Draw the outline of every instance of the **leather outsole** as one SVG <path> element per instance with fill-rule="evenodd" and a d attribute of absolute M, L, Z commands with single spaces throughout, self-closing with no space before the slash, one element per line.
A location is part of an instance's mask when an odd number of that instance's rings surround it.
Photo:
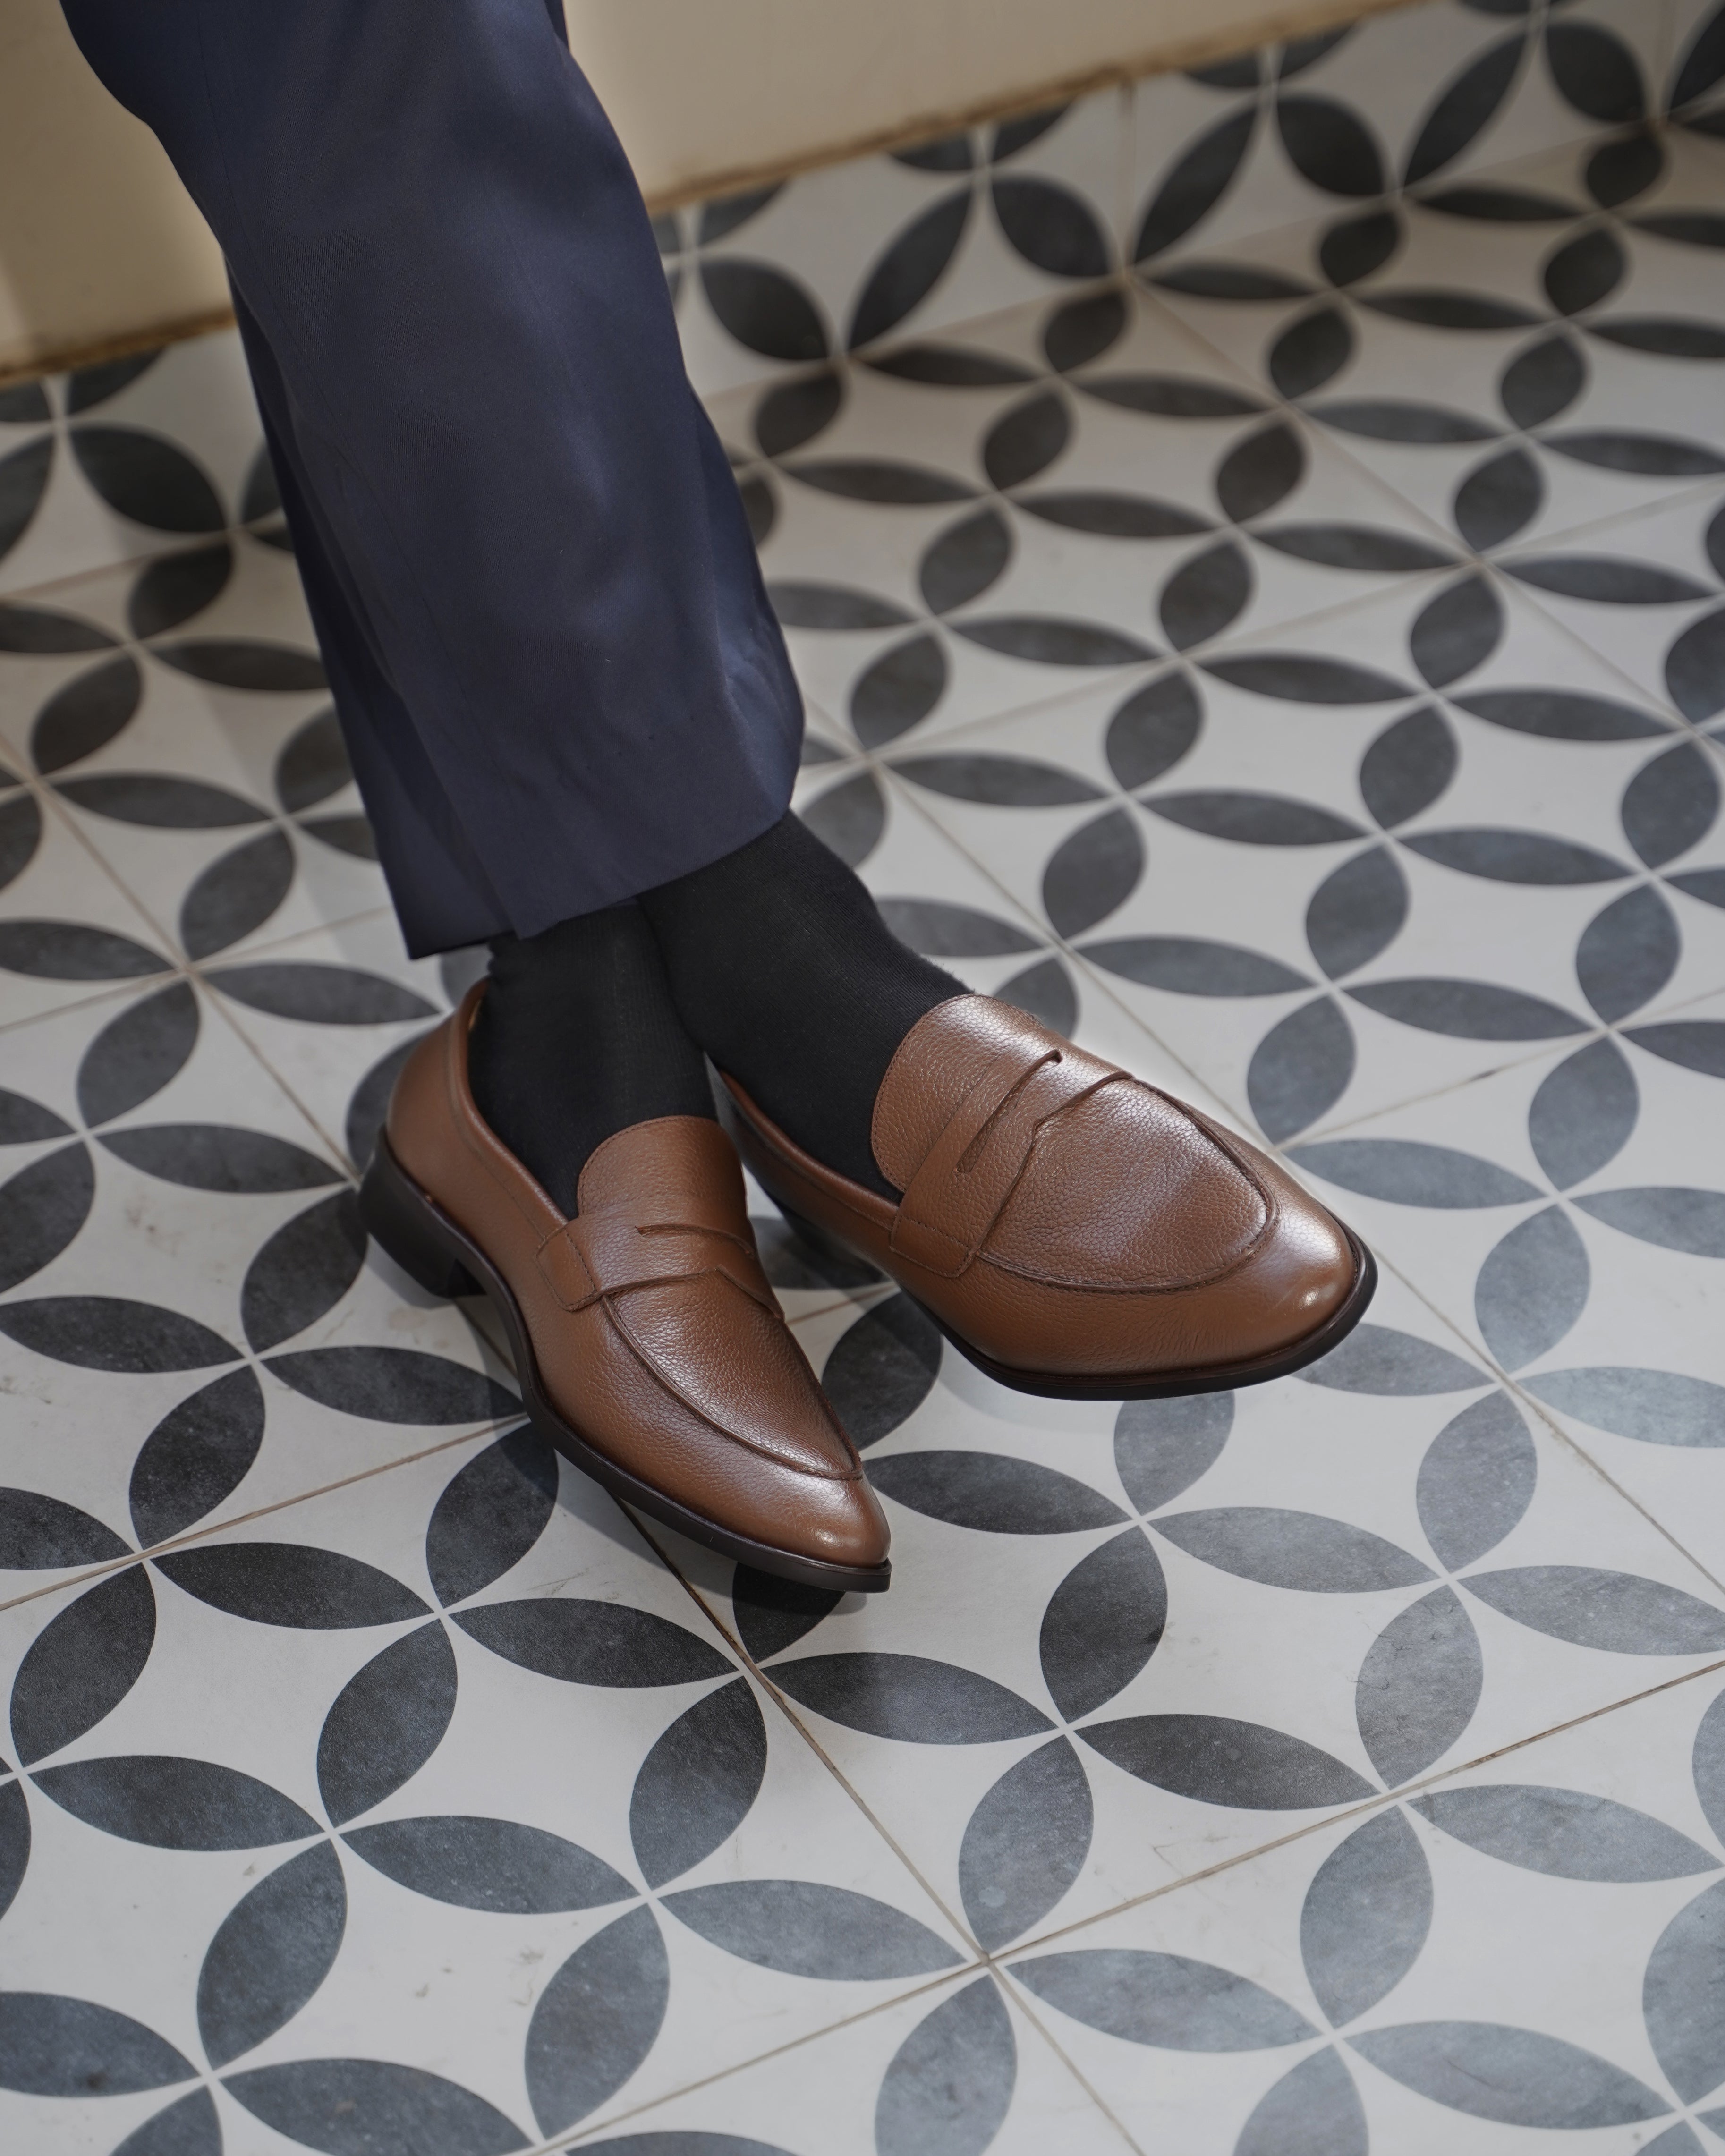
<path fill-rule="evenodd" d="M 868 1568 L 850 1567 L 784 1550 L 724 1527 L 663 1493 L 619 1465 L 592 1444 L 554 1406 L 543 1383 L 522 1313 L 511 1289 L 482 1250 L 403 1169 L 382 1133 L 361 1185 L 358 1204 L 366 1229 L 386 1252 L 429 1293 L 449 1296 L 483 1291 L 496 1309 L 507 1332 L 528 1419 L 554 1448 L 619 1500 L 725 1557 L 797 1584 L 835 1592 L 882 1593 L 891 1584 L 891 1562 Z"/>

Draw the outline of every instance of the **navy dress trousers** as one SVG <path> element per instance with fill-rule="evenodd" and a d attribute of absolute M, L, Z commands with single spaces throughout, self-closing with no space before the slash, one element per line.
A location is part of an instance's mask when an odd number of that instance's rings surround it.
<path fill-rule="evenodd" d="M 555 1 L 481 0 L 64 0 L 73 35 L 109 90 L 157 133 L 223 249 L 266 434 L 336 706 L 410 952 L 420 956 L 511 931 L 524 937 L 705 865 L 762 833 L 787 808 L 800 747 L 801 704 L 725 454 L 689 386 L 651 228 L 620 144 L 563 41 Z"/>

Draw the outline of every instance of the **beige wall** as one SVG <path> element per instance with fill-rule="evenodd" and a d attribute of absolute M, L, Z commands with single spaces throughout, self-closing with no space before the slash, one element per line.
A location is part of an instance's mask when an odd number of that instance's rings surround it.
<path fill-rule="evenodd" d="M 613 114 L 649 200 L 663 203 L 767 177 L 1120 76 L 1153 71 L 1349 18 L 1392 0 L 567 0 L 572 45 Z M 216 245 L 148 132 L 109 99 L 84 65 L 53 0 L 0 0 L 0 377 L 203 326 L 224 312 L 227 298 Z"/>
<path fill-rule="evenodd" d="M 0 373 L 161 325 L 174 324 L 226 307 L 219 251 L 151 136 L 102 91 L 69 38 L 55 0 L 0 0 Z"/>
<path fill-rule="evenodd" d="M 894 141 L 916 140 L 955 121 L 1024 107 L 1060 93 L 1184 64 L 1374 12 L 1397 0 L 565 0 L 572 44 L 610 110 L 649 198 L 685 198 L 762 172 L 774 174 Z"/>

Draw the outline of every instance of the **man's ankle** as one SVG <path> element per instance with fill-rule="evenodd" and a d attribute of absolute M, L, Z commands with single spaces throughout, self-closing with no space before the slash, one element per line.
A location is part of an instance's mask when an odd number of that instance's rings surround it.
<path fill-rule="evenodd" d="M 931 1008 L 966 992 L 963 984 L 901 944 L 887 928 L 865 886 L 791 814 L 763 835 L 715 864 L 642 895 L 639 903 L 663 952 L 673 997 L 686 1029 L 721 1070 L 737 1080 L 765 1114 L 823 1163 L 885 1194 L 892 1191 L 875 1161 L 869 1136 L 875 1099 L 884 1072 L 906 1034 Z"/>

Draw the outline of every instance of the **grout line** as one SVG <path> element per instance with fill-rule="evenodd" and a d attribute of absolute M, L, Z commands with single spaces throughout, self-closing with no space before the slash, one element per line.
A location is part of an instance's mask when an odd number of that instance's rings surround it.
<path fill-rule="evenodd" d="M 1675 81 L 1677 48 L 1680 32 L 1678 0 L 1661 0 L 1661 30 L 1657 63 L 1657 84 L 1662 90 Z"/>
<path fill-rule="evenodd" d="M 911 1999 L 929 1994 L 978 1974 L 980 1965 L 971 1963 L 930 1979 L 811 2031 L 709 2073 L 676 2089 L 655 2096 L 582 2128 L 574 2139 L 562 2136 L 527 2152 L 527 2156 L 556 2156 L 554 2153 L 591 2145 L 593 2135 L 611 2133 L 619 2125 L 756 2066 L 787 2056 L 850 2027 L 879 2017 Z"/>
<path fill-rule="evenodd" d="M 1250 1866 L 1263 1857 L 1353 1820 L 1382 1813 L 1425 1789 L 1440 1786 L 1619 1712 L 1725 1671 L 1725 1660 L 1719 1660 L 1527 1735 L 1517 1738 L 1450 1768 L 1404 1784 L 1360 1804 L 1327 1812 L 1322 1818 L 1072 1922 L 1019 1941 L 991 1954 L 982 1951 L 968 1964 L 798 2038 L 741 2061 L 586 2127 L 574 2138 L 558 2138 L 541 2145 L 547 2151 L 578 2148 L 626 2121 L 897 2008 L 908 2001 L 988 1974 L 999 1979 L 1011 1974 L 1015 1961 L 1058 1940 L 1070 1940 L 1172 1895 Z M 1092 2102 L 1135 2151 L 1139 2144 L 1026 2001 L 1022 1984 L 1007 1986 L 1007 1995 L 1055 2052 Z M 758 1678 L 764 1675 L 709 1611 L 706 1613 Z M 668 1567 L 705 1611 L 701 1597 L 666 1560 Z"/>
<path fill-rule="evenodd" d="M 1719 1593 L 1725 1596 L 1725 1580 L 1699 1558 L 1651 1508 L 1617 1479 L 1589 1449 L 1557 1419 L 1554 1412 L 1543 1402 L 1527 1390 L 1512 1375 L 1503 1379 L 1507 1389 L 1607 1486 L 1648 1522 L 1656 1532 Z"/>
<path fill-rule="evenodd" d="M 97 867 L 105 880 L 115 887 L 142 921 L 172 951 L 173 939 L 163 934 L 154 912 L 141 902 L 126 880 L 69 812 L 54 788 L 42 781 L 26 758 L 20 758 L 19 785 L 36 800 L 44 816 L 75 844 Z M 164 974 L 177 970 L 172 956 Z M 136 976 L 131 980 L 157 978 L 160 976 Z"/>
<path fill-rule="evenodd" d="M 834 1300 L 792 1317 L 787 1314 L 787 1323 L 793 1332 L 798 1327 L 843 1312 L 847 1307 L 855 1311 L 860 1317 L 896 1291 L 896 1284 L 883 1276 L 878 1284 L 862 1286 L 835 1296 Z M 785 1294 L 798 1291 L 781 1291 Z"/>
<path fill-rule="evenodd" d="M 1420 1286 L 1385 1250 L 1374 1244 L 1372 1247 L 1382 1269 L 1394 1276 L 1464 1348 L 1469 1358 L 1489 1372 L 1491 1381 L 1523 1401 L 1559 1443 L 1643 1519 L 1697 1572 L 1723 1594 L 1725 1585 L 1654 1512 L 1621 1483 L 1584 1445 L 1554 1420 L 1548 1408 L 1525 1391 L 1512 1374 L 1503 1371 L 1483 1345 L 1472 1340 L 1463 1325 Z M 1294 1163 L 1286 1162 L 1290 1172 L 1306 1183 Z"/>
<path fill-rule="evenodd" d="M 1055 955 L 1070 962 L 1079 972 L 1081 978 L 1100 989 L 1117 1012 L 1189 1080 L 1193 1086 L 1238 1119 L 1239 1111 L 1192 1068 L 1189 1062 L 1114 993 L 1100 973 L 1079 956 L 1074 948 L 1035 917 L 985 860 L 973 854 L 960 838 L 940 822 L 937 813 L 911 793 L 906 783 L 888 769 L 876 774 L 894 796 L 919 816 L 999 894 L 1014 914 L 1025 921 Z"/>
<path fill-rule="evenodd" d="M 1680 711 L 1661 685 L 1651 690 L 1624 670 L 1609 650 L 1589 640 L 1543 602 L 1562 595 L 1546 593 L 1510 576 L 1497 558 L 1481 557 L 1478 563 L 1503 598 L 1519 597 L 1556 635 L 1596 665 L 1606 666 L 1613 678 L 1639 704 L 1651 706 L 1659 716 L 1669 721 L 1673 733 L 1707 746 L 1711 744 L 1702 721 L 1692 721 Z M 1670 505 L 1661 502 L 1649 506 L 1662 510 Z M 1445 691 L 1438 692 L 1448 701 Z"/>
<path fill-rule="evenodd" d="M 298 1086 L 275 1066 L 261 1045 L 229 1008 L 229 1000 L 203 979 L 201 971 L 193 970 L 192 976 L 221 1020 L 326 1146 L 346 1176 L 356 1183 L 362 1172 L 348 1152 L 345 1132 L 335 1133 L 326 1128 L 323 1119 L 301 1095 Z"/>
<path fill-rule="evenodd" d="M 642 1536 L 736 1656 L 768 1693 L 823 1765 L 962 1939 L 975 1946 L 968 1925 L 948 1907 L 945 1901 L 801 1718 L 765 1670 L 655 1537 L 653 1530 L 631 1510 L 624 1507 Z"/>
<path fill-rule="evenodd" d="M 1590 537 L 1624 525 L 1646 521 L 1650 516 L 1693 504 L 1704 504 L 1725 490 L 1725 474 L 1716 473 L 1678 486 L 1650 501 L 1572 524 L 1553 527 L 1538 536 L 1507 541 L 1489 557 L 1500 563 L 1527 557 L 1536 548 L 1548 548 L 1557 542 Z M 1531 593 L 1542 588 L 1518 585 L 1518 588 Z M 1666 603 L 1702 604 L 1702 601 Z"/>
<path fill-rule="evenodd" d="M 508 1414 L 465 1428 L 459 1435 L 221 1521 L 205 1523 L 161 1543 L 142 1547 L 108 1562 L 59 1576 L 52 1581 L 0 1601 L 0 1613 L 63 1590 L 76 1588 L 127 1567 L 223 1534 L 341 1490 L 353 1486 L 514 1425 L 521 1418 Z"/>
<path fill-rule="evenodd" d="M 998 1969 L 991 1969 L 999 1987 L 1007 2000 L 1009 2012 L 1014 2007 L 1057 2057 L 1091 2102 L 1115 2128 L 1134 2156 L 1150 2156 L 1148 2153 L 1056 2035 L 1039 2010 L 1043 2004 L 1022 1984 L 1005 1984 Z"/>
<path fill-rule="evenodd" d="M 279 514 L 272 511 L 268 516 L 196 534 L 156 533 L 154 543 L 144 544 L 138 552 L 121 553 L 86 568 L 69 570 L 30 584 L 0 589 L 0 605 L 13 605 L 53 596 L 107 578 L 127 577 L 165 558 L 198 552 L 225 541 L 231 547 Z M 124 652 L 149 649 L 148 640 L 121 630 L 110 658 Z M 51 433 L 58 442 L 63 438 L 65 421 L 39 422 L 37 439 Z M 88 651 L 80 653 L 44 654 L 41 656 L 88 661 L 97 655 Z M 132 521 L 104 502 L 105 513 L 121 522 Z"/>
<path fill-rule="evenodd" d="M 993 1959 L 1003 1961 L 1089 1929 L 1122 1914 L 1244 1866 L 1346 1821 L 1379 1813 L 1424 1790 L 1440 1785 L 1665 1693 L 1725 1672 L 1725 1658 L 1717 1660 L 1538 1731 L 1508 1741 L 1473 1758 L 1351 1805 L 1338 1809 L 1264 1843 L 1122 1902 L 1106 1910 L 1024 1940 L 1000 1952 Z"/>
<path fill-rule="evenodd" d="M 1318 1122 L 1301 1130 L 1286 1141 L 1267 1146 L 1279 1155 L 1286 1155 L 1291 1147 L 1318 1142 L 1340 1132 L 1357 1130 L 1411 1108 L 1421 1106 L 1513 1072 L 1579 1053 L 1581 1048 L 1601 1039 L 1620 1039 L 1631 1025 L 1640 1027 L 1716 1001 L 1725 993 L 1725 976 L 1714 984 L 1670 1002 L 1651 1001 L 1621 1020 L 1597 1024 L 1584 1035 L 1568 1035 L 1560 1045 L 1536 1044 L 1526 1055 L 1512 1056 L 1491 1068 L 1328 1123 Z"/>
<path fill-rule="evenodd" d="M 30 1027 L 47 1024 L 67 1014 L 85 1009 L 140 992 L 141 983 L 137 978 L 131 978 L 95 986 L 90 994 L 74 997 L 38 1011 L 8 1019 L 0 1019 L 0 1034 L 20 1033 Z"/>
<path fill-rule="evenodd" d="M 1342 1132 L 1358 1130 L 1406 1110 L 1423 1106 L 1517 1070 L 1527 1069 L 1557 1055 L 1576 1052 L 1574 1045 L 1577 1036 L 1567 1036 L 1567 1045 L 1553 1051 L 1549 1042 L 1535 1045 L 1526 1055 L 1510 1057 L 1490 1068 L 1435 1086 L 1389 1104 L 1363 1109 L 1357 1114 L 1327 1123 L 1316 1122 L 1271 1147 L 1279 1155 L 1285 1155 L 1290 1147 L 1319 1142 Z M 1586 1036 L 1589 1041 L 1613 1029 L 1600 1028 Z"/>
<path fill-rule="evenodd" d="M 1117 92 L 1116 136 L 1109 221 L 1121 260 L 1125 260 L 1131 244 L 1134 213 L 1134 184 L 1138 102 L 1137 84 L 1122 81 Z"/>

